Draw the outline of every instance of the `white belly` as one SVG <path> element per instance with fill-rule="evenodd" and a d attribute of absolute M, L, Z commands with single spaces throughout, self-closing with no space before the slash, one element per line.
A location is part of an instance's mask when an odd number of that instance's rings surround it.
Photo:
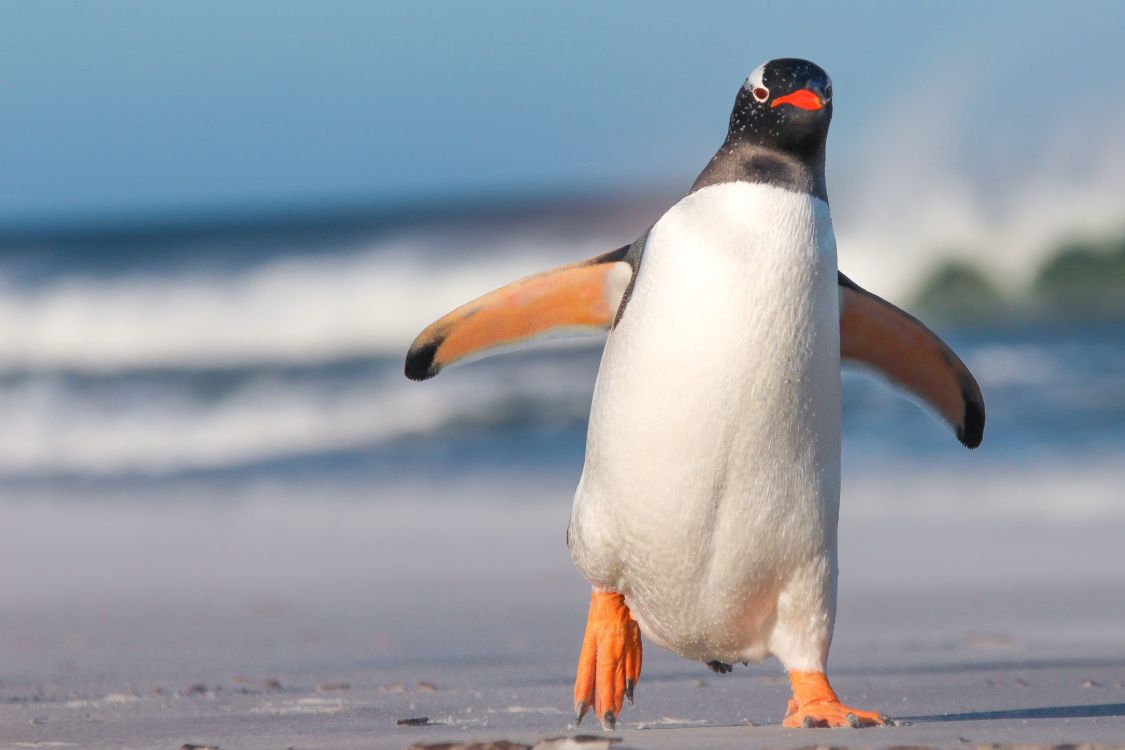
<path fill-rule="evenodd" d="M 629 304 L 607 343 L 595 391 L 583 475 L 576 494 L 570 534 L 572 554 L 580 570 L 595 585 L 623 593 L 646 635 L 681 655 L 702 660 L 757 660 L 772 652 L 787 661 L 813 664 L 820 656 L 802 653 L 827 649 L 834 612 L 836 531 L 839 495 L 840 410 L 839 315 L 835 243 L 827 204 L 813 197 L 759 184 L 729 183 L 694 192 L 670 210 L 651 230 Z"/>

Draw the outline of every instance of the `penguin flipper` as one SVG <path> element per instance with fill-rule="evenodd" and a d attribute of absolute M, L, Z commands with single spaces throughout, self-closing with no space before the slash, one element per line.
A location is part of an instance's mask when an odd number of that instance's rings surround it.
<path fill-rule="evenodd" d="M 405 375 L 412 380 L 427 380 L 449 366 L 524 347 L 546 339 L 600 333 L 611 328 L 635 268 L 625 257 L 632 246 L 627 245 L 619 249 L 584 261 L 523 278 L 465 304 L 428 326 L 412 343 L 405 362 Z"/>
<path fill-rule="evenodd" d="M 870 366 L 901 387 L 917 396 L 934 409 L 952 427 L 961 443 L 969 448 L 976 448 L 982 440 L 985 422 L 985 407 L 980 389 L 974 377 L 957 355 L 935 334 L 914 317 L 857 285 L 841 272 L 838 277 L 841 305 L 841 358 Z"/>

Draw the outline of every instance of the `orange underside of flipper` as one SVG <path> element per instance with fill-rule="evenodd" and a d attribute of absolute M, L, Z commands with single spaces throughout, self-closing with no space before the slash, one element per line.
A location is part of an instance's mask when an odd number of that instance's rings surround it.
<path fill-rule="evenodd" d="M 463 308 L 444 320 L 450 332 L 438 349 L 435 362 L 442 363 L 458 360 L 479 350 L 501 344 L 517 342 L 556 327 L 582 327 L 599 328 L 609 325 L 615 312 L 606 302 L 603 282 L 606 270 L 598 265 L 534 277 L 505 287 L 483 298 L 467 310 Z"/>
<path fill-rule="evenodd" d="M 482 356 L 490 352 L 515 347 L 532 340 L 571 333 L 594 332 L 609 329 L 632 271 L 628 264 L 619 261 L 576 264 L 522 279 L 483 296 L 455 310 L 426 328 L 415 340 L 407 356 L 406 375 L 419 381 L 431 377 L 445 367 L 458 361 Z"/>

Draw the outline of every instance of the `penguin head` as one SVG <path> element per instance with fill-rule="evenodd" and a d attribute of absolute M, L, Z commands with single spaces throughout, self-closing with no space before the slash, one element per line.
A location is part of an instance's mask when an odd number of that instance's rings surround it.
<path fill-rule="evenodd" d="M 739 91 L 730 120 L 727 141 L 743 142 L 804 157 L 823 156 L 828 129 L 832 114 L 832 83 L 827 73 L 816 64 L 803 59 L 785 58 L 767 61 L 752 72 Z"/>

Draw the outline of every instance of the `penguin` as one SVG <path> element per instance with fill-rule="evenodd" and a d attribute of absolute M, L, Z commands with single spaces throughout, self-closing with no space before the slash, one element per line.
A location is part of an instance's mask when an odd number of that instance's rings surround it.
<path fill-rule="evenodd" d="M 577 722 L 591 709 L 605 729 L 613 729 L 626 699 L 631 705 L 642 665 L 642 638 L 722 673 L 732 664 L 776 657 L 788 674 L 793 694 L 782 722 L 785 727 L 861 727 L 892 723 L 884 714 L 843 704 L 825 675 L 836 609 L 841 433 L 841 362 L 865 365 L 932 408 L 968 449 L 982 441 L 986 410 L 979 385 L 959 357 L 921 322 L 840 273 L 825 180 L 826 141 L 833 110 L 833 87 L 827 72 L 809 60 L 770 60 L 751 72 L 737 93 L 725 140 L 686 194 L 633 242 L 596 257 L 519 280 L 454 310 L 421 332 L 406 355 L 405 376 L 423 381 L 456 364 L 553 337 L 609 331 L 594 389 L 583 470 L 575 494 L 566 541 L 575 565 L 593 587 L 573 695 Z"/>

